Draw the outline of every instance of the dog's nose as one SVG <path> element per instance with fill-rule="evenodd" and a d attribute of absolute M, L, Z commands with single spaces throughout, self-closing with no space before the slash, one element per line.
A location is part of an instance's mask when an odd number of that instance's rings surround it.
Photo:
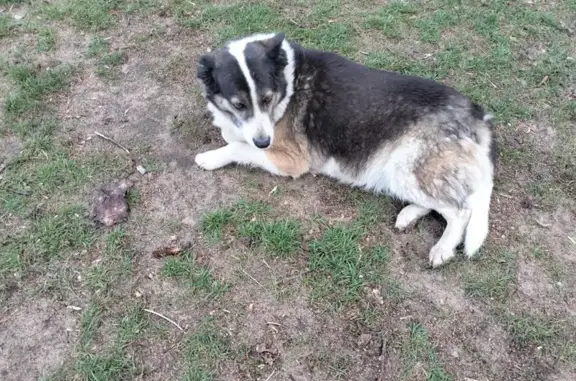
<path fill-rule="evenodd" d="M 256 147 L 263 149 L 263 148 L 267 148 L 270 144 L 270 137 L 266 136 L 267 137 L 259 137 L 253 138 L 253 141 Z"/>

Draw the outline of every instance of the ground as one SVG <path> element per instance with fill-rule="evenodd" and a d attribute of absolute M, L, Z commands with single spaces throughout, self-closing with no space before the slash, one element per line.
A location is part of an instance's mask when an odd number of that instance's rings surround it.
<path fill-rule="evenodd" d="M 576 4 L 575 0 L 517 1 L 443 1 L 319 0 L 315 1 L 59 0 L 42 1 L 0 0 L 0 103 L 0 379 L 5 380 L 190 380 L 435 380 L 576 380 L 576 150 Z M 206 112 L 195 76 L 197 58 L 232 36 L 279 30 L 306 46 L 335 51 L 374 67 L 429 77 L 456 87 L 493 113 L 501 152 L 491 212 L 490 235 L 480 255 L 469 261 L 462 256 L 436 271 L 427 266 L 428 251 L 443 230 L 443 220 L 431 214 L 406 234 L 392 229 L 401 204 L 310 175 L 294 181 L 235 166 L 212 172 L 201 171 L 193 162 L 195 154 L 224 144 Z M 103 184 L 128 177 L 134 184 L 127 194 L 129 217 L 111 228 L 98 223 L 91 214 L 95 196 Z"/>

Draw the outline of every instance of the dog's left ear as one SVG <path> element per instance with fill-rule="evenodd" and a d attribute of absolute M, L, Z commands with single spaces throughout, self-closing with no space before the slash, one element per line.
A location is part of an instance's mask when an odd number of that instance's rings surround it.
<path fill-rule="evenodd" d="M 285 38 L 285 33 L 278 33 L 273 37 L 263 42 L 265 47 L 267 56 L 272 60 L 276 60 L 280 54 L 282 44 Z"/>
<path fill-rule="evenodd" d="M 207 54 L 200 57 L 198 64 L 197 71 L 197 78 L 201 80 L 205 87 L 208 92 L 214 93 L 218 92 L 217 85 L 214 78 L 213 73 L 215 66 L 215 60 L 213 54 Z"/>

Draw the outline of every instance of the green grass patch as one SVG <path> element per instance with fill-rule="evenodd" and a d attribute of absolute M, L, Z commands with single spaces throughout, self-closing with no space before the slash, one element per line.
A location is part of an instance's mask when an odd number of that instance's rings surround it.
<path fill-rule="evenodd" d="M 227 208 L 222 208 L 210 213 L 204 215 L 200 222 L 200 229 L 205 236 L 214 241 L 221 241 L 223 237 L 224 229 L 230 225 L 237 226 L 247 223 L 251 221 L 261 220 L 270 214 L 271 210 L 270 206 L 265 203 L 257 201 L 244 201 L 242 200 Z"/>
<path fill-rule="evenodd" d="M 16 65 L 8 68 L 8 77 L 15 83 L 17 90 L 8 94 L 4 102 L 4 112 L 7 117 L 19 116 L 25 113 L 40 108 L 46 95 L 63 90 L 69 85 L 73 70 L 70 66 L 64 65 L 48 70 L 40 72 L 30 66 Z"/>
<path fill-rule="evenodd" d="M 120 350 L 100 355 L 87 353 L 80 354 L 76 363 L 76 374 L 84 380 L 97 381 L 109 381 L 132 380 L 142 372 L 136 365 L 134 361 L 125 350 Z"/>
<path fill-rule="evenodd" d="M 123 227 L 118 227 L 110 232 L 104 237 L 104 241 L 100 246 L 101 257 L 91 266 L 85 271 L 85 285 L 94 292 L 100 295 L 109 295 L 116 287 L 119 282 L 129 276 L 132 270 L 132 262 L 134 254 L 130 247 L 128 234 Z"/>
<path fill-rule="evenodd" d="M 427 381 L 451 381 L 454 379 L 445 369 L 437 354 L 436 347 L 430 340 L 427 329 L 418 323 L 410 323 L 408 327 L 410 336 L 408 341 L 405 342 L 402 347 L 402 354 L 404 365 L 403 377 L 410 378 L 415 371 L 416 366 L 423 367 L 425 371 Z"/>
<path fill-rule="evenodd" d="M 12 18 L 8 15 L 1 14 L 0 17 L 0 38 L 2 38 L 10 35 L 10 31 L 12 26 Z"/>
<path fill-rule="evenodd" d="M 230 358 L 232 354 L 232 352 L 229 338 L 220 331 L 212 318 L 208 317 L 203 319 L 199 325 L 186 341 L 184 352 L 186 364 L 186 374 L 184 378 L 185 381 L 211 381 L 216 379 L 216 372 L 217 364 Z"/>
<path fill-rule="evenodd" d="M 364 231 L 355 227 L 337 226 L 326 229 L 320 238 L 309 243 L 309 269 L 311 270 L 310 281 L 313 291 L 313 299 L 327 301 L 337 309 L 358 301 L 362 298 L 364 289 L 367 285 L 376 286 L 384 286 L 386 290 L 396 288 L 393 293 L 400 295 L 397 285 L 389 276 L 386 271 L 386 265 L 388 261 L 388 250 L 384 247 L 376 247 L 369 250 L 360 251 L 360 246 Z"/>
<path fill-rule="evenodd" d="M 94 36 L 90 41 L 87 48 L 86 55 L 89 58 L 101 57 L 108 52 L 109 46 L 109 41 L 99 36 Z"/>
<path fill-rule="evenodd" d="M 403 26 L 410 18 L 410 16 L 416 14 L 417 10 L 416 6 L 411 3 L 395 1 L 381 8 L 374 14 L 367 16 L 365 23 L 365 27 L 375 29 L 379 31 L 389 38 L 400 38 L 403 34 Z"/>
<path fill-rule="evenodd" d="M 301 247 L 301 225 L 299 221 L 285 219 L 271 222 L 257 221 L 250 221 L 240 226 L 239 231 L 240 237 L 249 238 L 253 243 L 260 244 L 270 253 L 275 256 L 286 256 L 297 252 Z"/>
<path fill-rule="evenodd" d="M 216 33 L 215 45 L 220 46 L 230 39 L 254 33 L 266 33 L 283 31 L 289 34 L 291 39 L 295 39 L 309 47 L 338 51 L 346 54 L 353 52 L 353 38 L 355 34 L 355 30 L 351 24 L 340 20 L 336 22 L 329 18 L 337 16 L 335 12 L 338 8 L 336 2 L 320 2 L 313 7 L 313 11 L 305 18 L 301 20 L 302 24 L 297 24 L 283 16 L 282 11 L 271 4 L 258 4 L 242 3 L 230 5 L 218 5 L 197 3 L 185 6 L 179 1 L 180 6 L 176 8 L 176 16 L 180 23 L 189 27 L 210 29 Z"/>
<path fill-rule="evenodd" d="M 177 257 L 167 257 L 162 268 L 162 274 L 167 277 L 177 279 L 186 284 L 192 292 L 201 295 L 205 299 L 212 299 L 220 297 L 229 290 L 230 285 L 220 280 L 215 279 L 210 268 L 203 266 L 197 264 L 192 253 L 185 251 Z"/>
<path fill-rule="evenodd" d="M 459 272 L 463 272 L 460 277 L 463 288 L 466 295 L 479 298 L 486 300 L 495 300 L 499 302 L 504 302 L 510 297 L 514 289 L 516 278 L 516 256 L 508 252 L 498 252 L 493 255 L 484 255 L 476 262 L 470 263 L 470 267 L 465 269 L 459 268 Z"/>
<path fill-rule="evenodd" d="M 25 230 L 17 236 L 9 238 L 4 247 L 8 247 L 7 253 L 18 254 L 18 263 L 29 264 L 40 264 L 55 259 L 61 259 L 67 251 L 91 247 L 95 240 L 93 224 L 84 218 L 85 211 L 82 207 L 68 205 L 59 210 L 43 214 L 31 222 Z"/>
<path fill-rule="evenodd" d="M 112 26 L 117 22 L 118 18 L 114 12 L 119 10 L 125 1 L 119 0 L 65 0 L 59 3 L 43 7 L 41 14 L 53 19 L 60 19 L 69 18 L 74 26 L 80 29 L 87 30 L 102 30 Z"/>
<path fill-rule="evenodd" d="M 50 135 L 57 126 L 49 120 L 33 120 L 29 119 L 15 125 L 15 129 L 22 137 L 31 137 L 18 158 L 11 162 L 4 172 L 4 178 L 0 188 L 0 211 L 10 212 L 24 215 L 31 212 L 31 208 L 37 208 L 39 203 L 44 204 L 47 197 L 52 197 L 63 194 L 78 193 L 87 184 L 99 178 L 101 173 L 105 172 L 109 175 L 115 175 L 121 173 L 126 165 L 121 163 L 121 157 L 117 155 L 93 156 L 79 158 L 71 157 L 70 153 L 62 147 L 52 142 Z M 38 130 L 33 129 L 38 126 Z"/>
<path fill-rule="evenodd" d="M 506 329 L 510 336 L 513 342 L 522 347 L 526 347 L 532 345 L 547 347 L 548 350 L 558 344 L 563 329 L 559 323 L 553 322 L 536 315 L 526 313 L 522 313 L 518 315 L 514 315 L 510 313 L 504 313 L 503 318 Z"/>
<path fill-rule="evenodd" d="M 108 78 L 113 78 L 118 73 L 115 69 L 119 66 L 125 62 L 126 58 L 125 54 L 121 52 L 113 52 L 105 55 L 99 59 L 96 68 L 96 74 L 101 77 Z"/>
<path fill-rule="evenodd" d="M 98 303 L 92 301 L 86 308 L 83 312 L 81 321 L 80 346 L 82 348 L 86 348 L 90 346 L 101 323 L 103 314 L 102 306 Z"/>
<path fill-rule="evenodd" d="M 56 46 L 56 33 L 54 29 L 48 28 L 44 28 L 39 31 L 37 38 L 37 50 L 41 52 L 46 52 L 54 50 Z"/>

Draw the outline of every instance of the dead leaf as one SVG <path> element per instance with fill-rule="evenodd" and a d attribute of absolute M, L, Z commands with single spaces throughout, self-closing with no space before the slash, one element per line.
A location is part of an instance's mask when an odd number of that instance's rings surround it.
<path fill-rule="evenodd" d="M 165 247 L 157 249 L 152 252 L 152 256 L 156 258 L 162 258 L 166 256 L 172 256 L 179 255 L 182 251 L 183 250 L 179 247 L 173 246 L 168 246 L 170 247 Z"/>

